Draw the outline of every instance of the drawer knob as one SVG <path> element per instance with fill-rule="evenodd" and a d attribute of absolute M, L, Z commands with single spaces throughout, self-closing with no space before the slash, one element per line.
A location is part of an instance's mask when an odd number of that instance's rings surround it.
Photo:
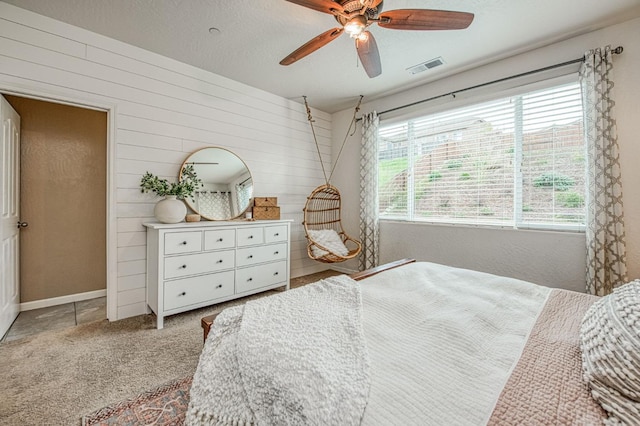
<path fill-rule="evenodd" d="M 219 263 L 223 263 L 223 260 L 221 259 L 220 259 L 215 263 L 221 264 Z"/>
<path fill-rule="evenodd" d="M 253 235 L 251 235 L 247 238 L 249 239 L 253 239 Z"/>
<path fill-rule="evenodd" d="M 250 282 L 252 281 L 252 278 L 248 278 L 247 281 Z"/>
<path fill-rule="evenodd" d="M 276 272 L 273 274 L 274 276 L 279 275 L 279 274 L 280 273 Z"/>
<path fill-rule="evenodd" d="M 222 288 L 222 284 L 219 284 L 215 287 L 218 288 Z"/>
<path fill-rule="evenodd" d="M 223 240 L 223 238 L 220 238 L 216 241 L 218 242 L 222 242 Z"/>
<path fill-rule="evenodd" d="M 186 294 L 186 292 L 183 292 L 178 295 L 180 296 L 185 296 Z"/>
<path fill-rule="evenodd" d="M 275 233 L 274 235 L 275 237 L 279 236 L 279 233 Z"/>
<path fill-rule="evenodd" d="M 279 253 L 279 251 L 275 251 L 274 254 L 274 255 L 278 255 Z"/>
<path fill-rule="evenodd" d="M 186 269 L 187 267 L 187 265 L 185 264 L 180 267 L 182 269 Z"/>
<path fill-rule="evenodd" d="M 179 244 L 183 245 L 187 245 L 187 241 L 184 241 Z"/>
<path fill-rule="evenodd" d="M 248 258 L 248 259 L 252 259 L 253 257 L 253 255 L 249 255 Z"/>

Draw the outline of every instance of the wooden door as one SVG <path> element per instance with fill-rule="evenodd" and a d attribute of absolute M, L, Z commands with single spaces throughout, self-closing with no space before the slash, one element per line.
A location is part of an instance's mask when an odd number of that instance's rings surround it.
<path fill-rule="evenodd" d="M 0 160 L 0 187 L 1 191 L 0 242 L 0 337 L 5 334 L 19 313 L 20 292 L 19 283 L 19 189 L 20 117 L 4 97 L 0 96 L 0 114 L 2 125 Z"/>

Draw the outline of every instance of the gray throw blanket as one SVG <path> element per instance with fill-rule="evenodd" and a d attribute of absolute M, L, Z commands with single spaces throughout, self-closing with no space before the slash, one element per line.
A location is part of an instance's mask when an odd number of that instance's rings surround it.
<path fill-rule="evenodd" d="M 346 276 L 338 276 L 276 295 L 248 302 L 244 305 L 227 309 L 217 317 L 201 355 L 190 393 L 190 402 L 186 420 L 187 425 L 359 425 L 367 403 L 370 385 L 369 358 L 362 330 L 362 304 L 359 284 Z"/>

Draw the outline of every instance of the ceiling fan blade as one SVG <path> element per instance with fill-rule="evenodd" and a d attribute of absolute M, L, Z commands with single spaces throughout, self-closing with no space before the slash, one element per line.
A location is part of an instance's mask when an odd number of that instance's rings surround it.
<path fill-rule="evenodd" d="M 467 28 L 473 20 L 475 14 L 462 12 L 440 10 L 418 9 L 399 9 L 380 13 L 378 25 L 382 27 L 390 29 L 409 30 L 450 30 Z"/>
<path fill-rule="evenodd" d="M 325 13 L 334 14 L 333 10 L 341 13 L 345 13 L 344 8 L 340 4 L 335 2 L 332 0 L 287 0 L 287 1 L 309 8 Z"/>
<path fill-rule="evenodd" d="M 374 36 L 368 31 L 363 32 L 366 36 L 365 40 L 356 39 L 356 47 L 359 58 L 368 76 L 372 78 L 376 77 L 382 73 L 380 57 L 377 45 Z"/>
<path fill-rule="evenodd" d="M 341 35 L 344 29 L 340 27 L 336 27 L 323 33 L 309 41 L 280 61 L 280 65 L 289 65 L 299 60 L 322 47 Z"/>

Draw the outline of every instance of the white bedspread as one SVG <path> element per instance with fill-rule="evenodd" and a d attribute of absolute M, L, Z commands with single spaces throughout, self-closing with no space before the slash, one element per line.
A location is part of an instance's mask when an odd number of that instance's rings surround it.
<path fill-rule="evenodd" d="M 366 405 L 370 385 L 369 360 L 362 330 L 360 285 L 344 275 L 320 281 L 298 289 L 249 302 L 243 306 L 227 309 L 216 319 L 200 359 L 190 392 L 191 396 L 186 421 L 189 425 L 359 425 Z"/>
<path fill-rule="evenodd" d="M 361 282 L 363 332 L 370 359 L 370 393 L 362 421 L 362 425 L 481 425 L 487 422 L 503 387 L 520 356 L 530 331 L 550 292 L 549 288 L 513 279 L 429 263 L 414 263 L 373 276 Z M 345 423 L 330 417 L 324 421 L 312 420 L 288 424 L 340 425 Z M 209 336 L 200 364 L 213 347 Z M 274 361 L 271 352 L 265 352 L 264 365 Z M 224 371 L 213 371 L 208 378 L 220 374 L 232 374 Z M 224 391 L 209 389 L 211 398 Z M 226 311 L 215 321 L 227 321 Z M 316 396 L 322 401 L 326 394 L 321 391 Z M 273 342 L 272 345 L 282 345 L 288 342 Z"/>
<path fill-rule="evenodd" d="M 429 263 L 415 263 L 368 278 L 361 282 L 363 305 L 363 325 L 371 359 L 371 389 L 363 425 L 481 425 L 488 421 L 498 397 L 525 345 L 528 334 L 551 289 L 523 281 Z"/>

